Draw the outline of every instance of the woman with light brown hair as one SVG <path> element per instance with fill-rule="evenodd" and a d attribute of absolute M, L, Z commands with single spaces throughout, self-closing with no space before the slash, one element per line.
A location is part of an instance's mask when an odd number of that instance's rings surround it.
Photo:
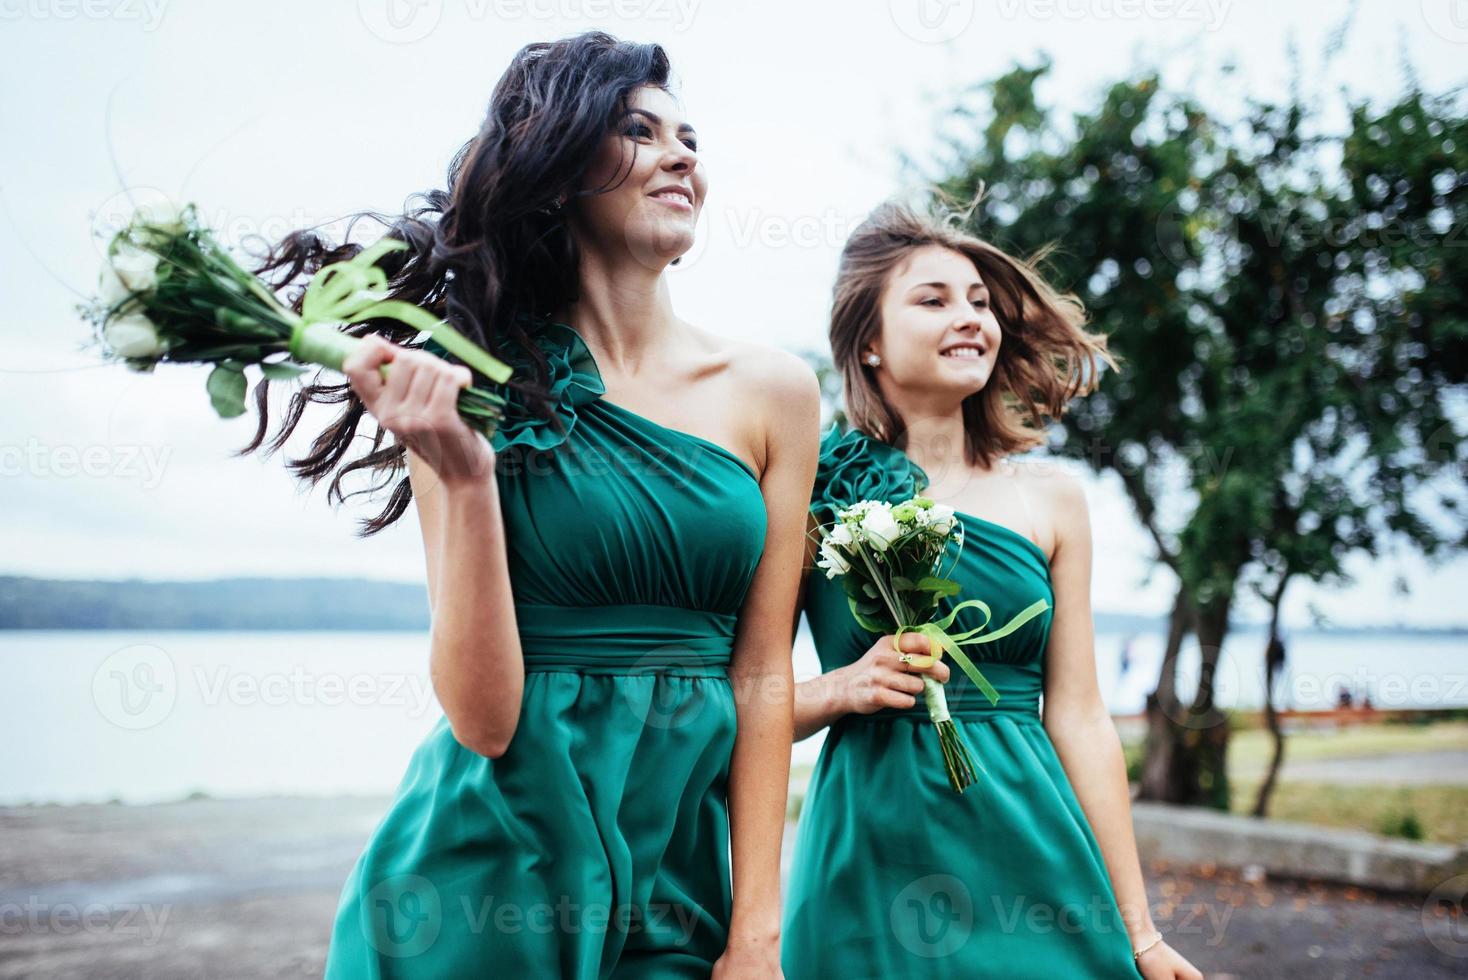
<path fill-rule="evenodd" d="M 846 242 L 835 287 L 830 337 L 835 365 L 843 376 L 850 430 L 825 433 L 810 511 L 813 526 L 860 499 L 898 503 L 920 493 L 952 508 L 965 536 L 952 573 L 962 590 L 939 604 L 940 617 L 965 598 L 982 598 L 1000 624 L 1043 598 L 1048 609 L 973 657 L 1001 697 L 991 704 L 962 673 L 952 673 L 921 634 L 875 636 L 857 625 L 841 582 L 808 572 L 802 596 L 824 672 L 798 686 L 795 711 L 796 740 L 830 727 L 804 805 L 786 896 L 783 965 L 788 980 L 822 977 L 1101 977 L 1194 978 L 1202 975 L 1162 940 L 1150 916 L 1132 830 L 1124 756 L 1097 684 L 1090 599 L 1091 531 L 1082 485 L 1056 468 L 1009 458 L 1044 444 L 1044 423 L 1059 417 L 1071 399 L 1094 389 L 1103 363 L 1114 365 L 1103 336 L 1087 331 L 1081 303 L 1049 287 L 1034 267 L 960 230 L 956 222 L 887 203 L 872 214 Z M 925 673 L 944 684 L 951 715 L 984 771 L 962 795 L 949 788 L 926 708 L 918 703 Z M 983 627 L 972 607 L 958 611 L 954 632 Z"/>

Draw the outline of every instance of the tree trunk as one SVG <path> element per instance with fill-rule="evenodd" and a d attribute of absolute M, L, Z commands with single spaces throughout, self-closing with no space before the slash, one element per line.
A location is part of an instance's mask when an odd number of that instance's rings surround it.
<path fill-rule="evenodd" d="M 1226 715 L 1214 705 L 1215 676 L 1228 626 L 1230 596 L 1195 610 L 1181 592 L 1174 607 L 1167 651 L 1158 688 L 1148 700 L 1148 743 L 1140 798 L 1172 803 L 1227 809 L 1230 803 L 1225 760 L 1229 734 Z M 1185 706 L 1177 696 L 1175 683 L 1176 659 L 1189 627 L 1196 633 L 1200 646 L 1200 673 L 1197 691 L 1191 703 Z"/>
<path fill-rule="evenodd" d="M 1290 577 L 1288 573 L 1282 575 L 1277 588 L 1271 599 L 1272 605 L 1269 636 L 1265 657 L 1265 689 L 1264 694 L 1265 720 L 1273 742 L 1272 757 L 1264 780 L 1259 787 L 1252 813 L 1256 817 L 1267 817 L 1268 808 L 1282 763 L 1285 742 L 1273 696 L 1273 686 L 1277 676 L 1285 664 L 1286 650 L 1280 634 L 1280 612 L 1284 592 Z"/>
<path fill-rule="evenodd" d="M 1172 718 L 1180 717 L 1181 709 L 1176 694 L 1176 666 L 1183 642 L 1193 629 L 1192 610 L 1183 588 L 1179 587 L 1169 621 L 1169 631 L 1156 689 L 1148 696 L 1146 704 L 1147 736 L 1139 788 L 1139 799 L 1170 801 L 1169 776 L 1172 765 Z"/>

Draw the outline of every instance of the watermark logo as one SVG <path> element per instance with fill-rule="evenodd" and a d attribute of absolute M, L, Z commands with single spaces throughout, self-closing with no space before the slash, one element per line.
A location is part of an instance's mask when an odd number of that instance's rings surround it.
<path fill-rule="evenodd" d="M 938 44 L 952 40 L 964 32 L 973 20 L 975 9 L 974 0 L 888 0 L 893 23 L 908 37 L 921 43 Z"/>
<path fill-rule="evenodd" d="M 905 949 L 917 956 L 935 958 L 951 955 L 963 947 L 974 933 L 974 908 L 971 893 L 962 880 L 950 874 L 931 874 L 911 882 L 896 895 L 889 909 L 889 924 L 894 935 Z"/>
<path fill-rule="evenodd" d="M 42 20 L 72 21 L 76 20 L 107 21 L 139 23 L 145 32 L 155 31 L 161 24 L 167 5 L 166 0 L 0 0 L 0 21 Z"/>
<path fill-rule="evenodd" d="M 358 0 L 358 17 L 373 35 L 386 42 L 396 44 L 407 44 L 422 40 L 435 30 L 441 20 L 443 9 L 443 0 Z"/>
<path fill-rule="evenodd" d="M 1421 0 L 1421 14 L 1425 23 L 1433 33 L 1447 41 L 1458 44 L 1468 43 L 1468 0 Z"/>
<path fill-rule="evenodd" d="M 178 678 L 173 660 L 165 650 L 153 645 L 140 644 L 121 648 L 105 658 L 94 673 L 92 687 L 93 700 L 101 714 L 111 723 L 127 730 L 143 730 L 156 726 L 169 716 L 177 700 Z"/>
<path fill-rule="evenodd" d="M 1424 931 L 1430 943 L 1441 952 L 1457 958 L 1468 958 L 1468 874 L 1460 874 L 1441 883 L 1429 893 L 1422 910 L 1422 920 Z"/>
<path fill-rule="evenodd" d="M 364 933 L 372 947 L 387 956 L 400 958 L 418 955 L 430 949 L 438 938 L 443 922 L 442 902 L 437 889 L 426 877 L 414 874 L 393 875 L 374 886 L 363 899 L 362 911 L 365 916 Z"/>

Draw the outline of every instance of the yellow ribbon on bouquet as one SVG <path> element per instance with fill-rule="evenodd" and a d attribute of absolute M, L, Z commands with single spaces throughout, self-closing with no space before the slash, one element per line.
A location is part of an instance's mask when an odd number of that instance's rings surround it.
<path fill-rule="evenodd" d="M 899 642 L 902 633 L 911 632 L 929 637 L 930 644 L 949 654 L 971 680 L 985 695 L 992 705 L 997 704 L 1000 694 L 959 647 L 990 643 L 1011 634 L 1020 627 L 1049 608 L 1048 600 L 1038 599 L 1002 627 L 990 633 L 985 633 L 992 616 L 991 608 L 981 600 L 971 599 L 958 603 L 943 619 L 916 626 L 899 626 L 894 634 L 894 648 L 900 650 Z M 982 610 L 984 621 L 979 627 L 957 634 L 947 633 L 960 611 L 968 606 Z M 942 657 L 930 654 L 923 657 L 913 657 L 911 662 L 926 667 Z"/>

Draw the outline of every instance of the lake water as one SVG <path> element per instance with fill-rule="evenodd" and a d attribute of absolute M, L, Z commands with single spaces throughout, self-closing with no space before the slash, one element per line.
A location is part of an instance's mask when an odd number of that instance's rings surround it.
<path fill-rule="evenodd" d="M 415 747 L 441 715 L 428 681 L 426 636 L 412 633 L 289 633 L 16 631 L 0 633 L 0 662 L 6 674 L 0 689 L 0 804 L 120 800 L 137 803 L 176 799 L 197 791 L 223 797 L 287 794 L 391 793 Z M 1290 672 L 1279 689 L 1289 706 L 1311 709 L 1330 706 L 1341 686 L 1369 694 L 1379 708 L 1468 706 L 1468 643 L 1461 637 L 1416 637 L 1385 633 L 1344 636 L 1301 634 L 1290 640 Z M 1115 714 L 1137 713 L 1155 681 L 1163 637 L 1101 633 L 1097 638 L 1097 671 L 1102 691 Z M 1262 634 L 1240 633 L 1229 639 L 1217 684 L 1224 705 L 1257 706 L 1262 696 Z M 809 678 L 819 667 L 808 633 L 802 628 L 796 648 L 796 678 Z M 818 735 L 793 747 L 796 762 L 814 761 L 822 740 Z M 1196 652 L 1182 661 L 1183 687 L 1194 683 Z M 1130 640 L 1129 669 L 1121 671 L 1121 647 Z"/>

